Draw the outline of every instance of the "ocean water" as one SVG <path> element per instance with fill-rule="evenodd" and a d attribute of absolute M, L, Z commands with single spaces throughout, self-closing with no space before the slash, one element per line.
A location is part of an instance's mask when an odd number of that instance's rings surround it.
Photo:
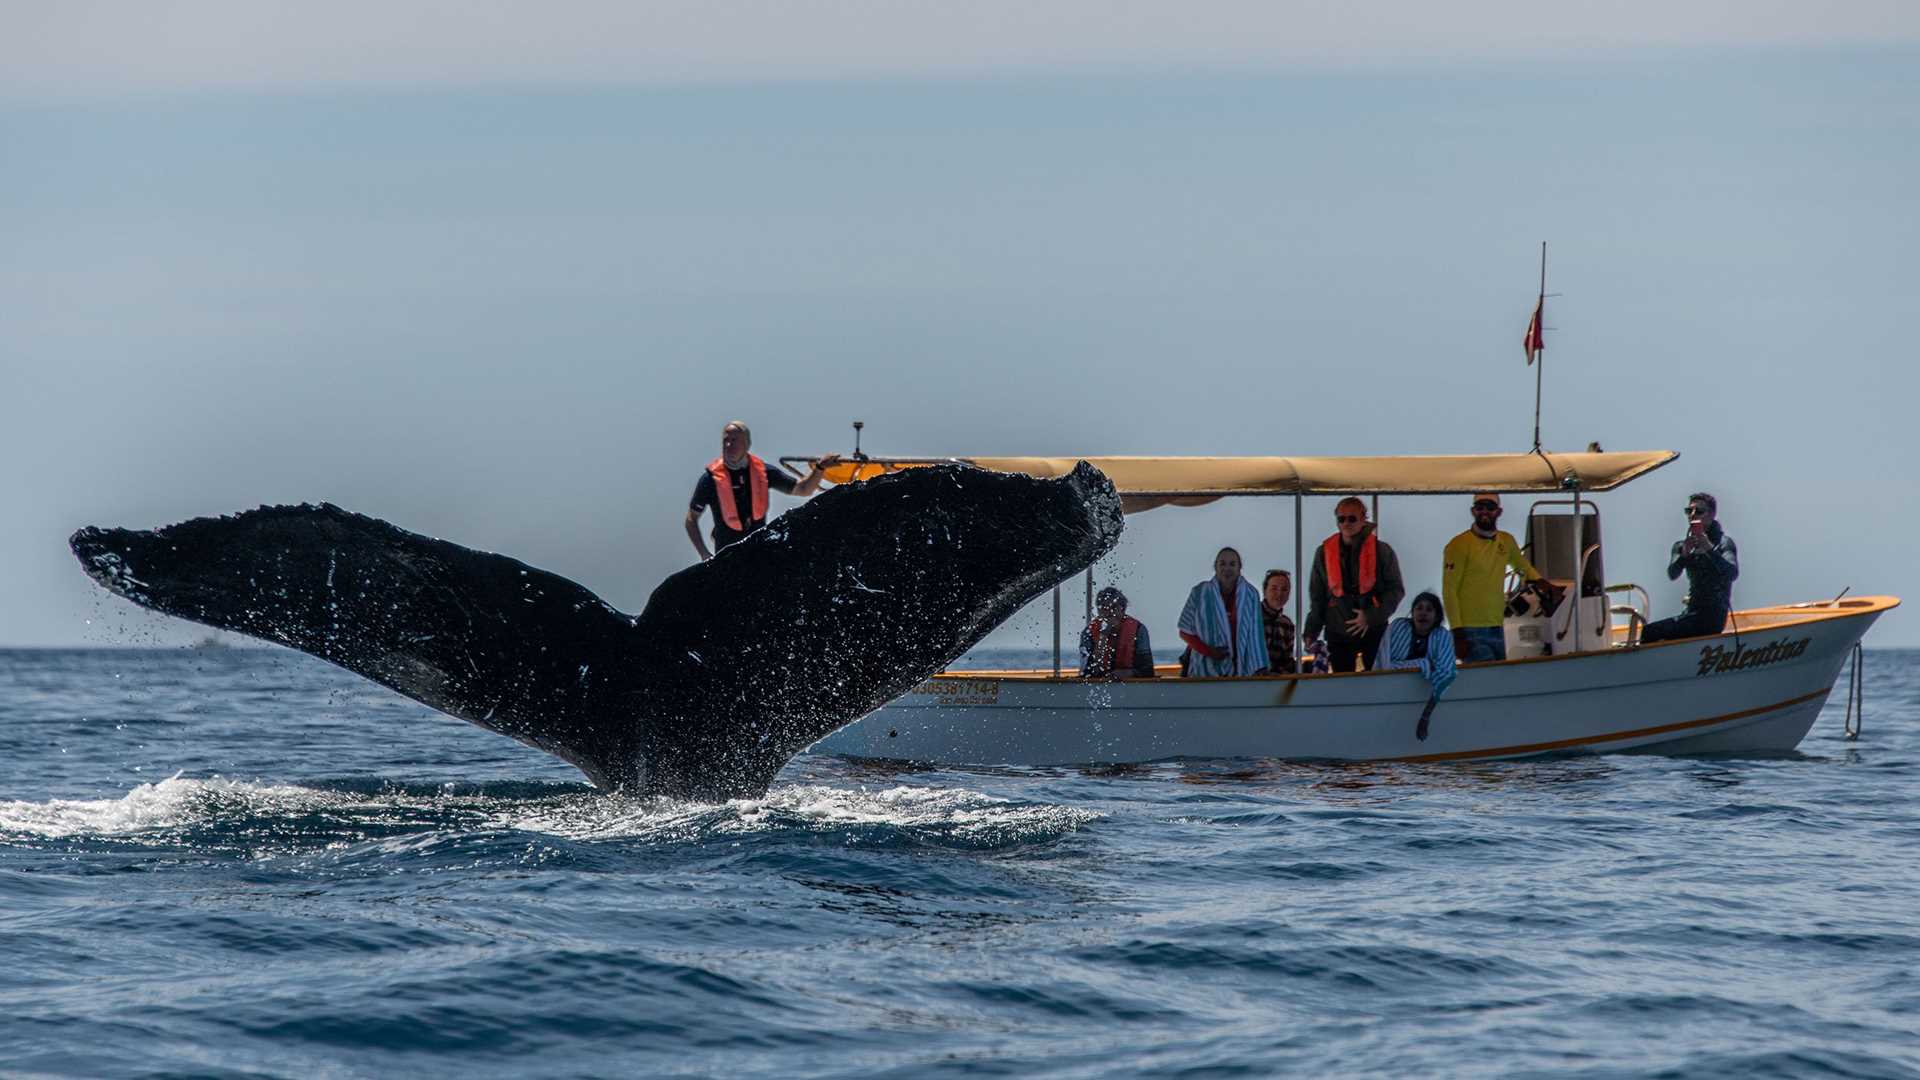
<path fill-rule="evenodd" d="M 1920 1076 L 1920 652 L 1869 651 L 1865 735 L 1842 741 L 1838 693 L 1799 755 L 1761 759 L 1576 757 L 1508 764 L 1363 767 L 1210 760 L 1121 769 L 930 770 L 803 755 L 763 800 L 702 805 L 601 796 L 559 761 L 440 715 L 318 661 L 279 649 L 0 651 L 0 1074 L 56 1076 L 1260 1076 Z"/>

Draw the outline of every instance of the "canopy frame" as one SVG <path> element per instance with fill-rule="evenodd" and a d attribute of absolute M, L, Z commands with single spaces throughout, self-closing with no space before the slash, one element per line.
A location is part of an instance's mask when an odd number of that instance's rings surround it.
<path fill-rule="evenodd" d="M 1493 493 L 1572 495 L 1576 516 L 1584 495 L 1612 490 L 1675 461 L 1679 452 L 1666 451 L 1551 453 L 1536 448 L 1531 453 L 1361 457 L 874 457 L 857 452 L 826 474 L 835 484 L 865 479 L 902 469 L 939 464 L 960 464 L 1049 478 L 1066 474 L 1081 460 L 1102 469 L 1121 495 L 1124 513 L 1138 513 L 1168 505 L 1198 506 L 1229 497 L 1293 497 L 1295 551 L 1293 585 L 1296 630 L 1304 626 L 1303 514 L 1305 496 L 1369 496 L 1377 525 L 1380 495 L 1415 496 Z M 1062 674 L 1062 588 L 1053 587 L 1053 670 L 1056 678 Z M 797 463 L 814 467 L 819 457 L 780 457 L 780 464 L 798 474 Z M 1093 574 L 1088 567 L 1085 587 L 1088 620 L 1092 613 Z M 1295 660 L 1303 656 L 1301 635 L 1295 634 Z M 1576 609 L 1576 652 L 1582 646 Z"/>
<path fill-rule="evenodd" d="M 827 471 L 827 479 L 839 484 L 906 468 L 954 463 L 1048 478 L 1065 475 L 1082 459 L 1103 470 L 1134 512 L 1171 504 L 1201 505 L 1225 497 L 1268 497 L 1294 495 L 1422 495 L 1471 494 L 1484 491 L 1517 494 L 1563 494 L 1577 489 L 1588 493 L 1608 491 L 1666 465 L 1680 456 L 1668 450 L 1616 452 L 1593 451 L 1458 455 L 1261 457 L 1101 456 L 1022 457 L 980 456 L 920 457 L 860 457 L 843 460 Z M 781 463 L 814 465 L 818 457 L 785 457 Z"/>

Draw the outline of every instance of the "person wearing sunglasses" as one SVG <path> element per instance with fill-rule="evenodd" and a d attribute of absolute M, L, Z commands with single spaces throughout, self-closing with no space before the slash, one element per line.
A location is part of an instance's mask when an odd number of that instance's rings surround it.
<path fill-rule="evenodd" d="M 1496 528 L 1502 509 L 1498 493 L 1475 494 L 1471 506 L 1472 526 L 1449 541 L 1443 552 L 1442 593 L 1456 656 L 1463 662 L 1506 660 L 1503 619 L 1507 601 L 1503 580 L 1509 567 L 1537 589 L 1546 586 L 1540 574 L 1526 559 L 1513 535 Z"/>
<path fill-rule="evenodd" d="M 1334 673 L 1372 667 L 1389 620 L 1406 593 L 1396 555 L 1390 546 L 1378 539 L 1373 525 L 1368 522 L 1366 503 L 1350 496 L 1337 503 L 1335 515 L 1338 531 L 1323 542 L 1314 555 L 1309 592 L 1310 605 L 1303 630 L 1305 642 L 1312 643 L 1325 631 L 1330 663 Z"/>
<path fill-rule="evenodd" d="M 1690 524 L 1686 536 L 1672 545 L 1667 573 L 1671 581 L 1685 572 L 1688 578 L 1688 590 L 1681 615 L 1648 623 L 1641 635 L 1641 644 L 1722 633 L 1731 607 L 1731 589 L 1739 573 L 1737 546 L 1717 521 L 1717 500 L 1710 494 L 1698 491 L 1689 497 L 1684 511 Z"/>

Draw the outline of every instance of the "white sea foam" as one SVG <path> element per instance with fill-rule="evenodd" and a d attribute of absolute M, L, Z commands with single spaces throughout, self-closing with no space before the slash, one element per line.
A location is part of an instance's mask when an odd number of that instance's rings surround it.
<path fill-rule="evenodd" d="M 967 790 L 900 786 L 878 789 L 801 785 L 776 789 L 763 798 L 712 804 L 575 793 L 539 798 L 505 798 L 480 794 L 410 794 L 394 791 L 367 794 L 222 779 L 183 779 L 179 775 L 157 783 L 141 784 L 117 799 L 0 802 L 0 835 L 58 838 L 78 836 L 128 836 L 196 825 L 224 818 L 271 818 L 325 811 L 448 811 L 462 814 L 461 828 L 527 831 L 573 840 L 646 840 L 688 842 L 786 830 L 825 832 L 887 827 L 969 845 L 1029 842 L 1070 833 L 1099 818 L 1097 813 L 1062 806 L 1015 802 Z"/>
<path fill-rule="evenodd" d="M 718 805 L 658 800 L 595 799 L 523 808 L 500 821 L 503 826 L 585 840 L 622 838 L 688 840 L 706 836 L 732 836 L 784 829 L 832 830 L 876 826 L 935 833 L 974 843 L 1058 835 L 1073 831 L 1099 818 L 1098 813 L 1066 807 L 1014 802 L 963 789 L 937 789 L 900 786 L 879 790 L 799 785 L 774 789 L 765 798 L 734 800 Z"/>
<path fill-rule="evenodd" d="M 337 797 L 310 789 L 216 779 L 183 779 L 177 774 L 167 780 L 139 785 L 118 799 L 26 801 L 0 802 L 0 832 L 54 838 L 78 835 L 121 835 L 177 827 L 240 811 L 255 813 L 272 808 L 295 809 L 339 801 Z"/>

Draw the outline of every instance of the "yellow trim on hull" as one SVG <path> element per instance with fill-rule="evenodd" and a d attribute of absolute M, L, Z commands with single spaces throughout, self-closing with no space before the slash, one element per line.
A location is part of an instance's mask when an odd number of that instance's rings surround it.
<path fill-rule="evenodd" d="M 1829 695 L 1831 689 L 1822 689 L 1774 704 L 1707 718 L 1684 721 L 1595 736 L 1581 737 L 1547 742 L 1481 750 L 1460 751 L 1382 760 L 1415 763 L 1506 757 L 1546 752 L 1714 725 L 1787 708 Z"/>

